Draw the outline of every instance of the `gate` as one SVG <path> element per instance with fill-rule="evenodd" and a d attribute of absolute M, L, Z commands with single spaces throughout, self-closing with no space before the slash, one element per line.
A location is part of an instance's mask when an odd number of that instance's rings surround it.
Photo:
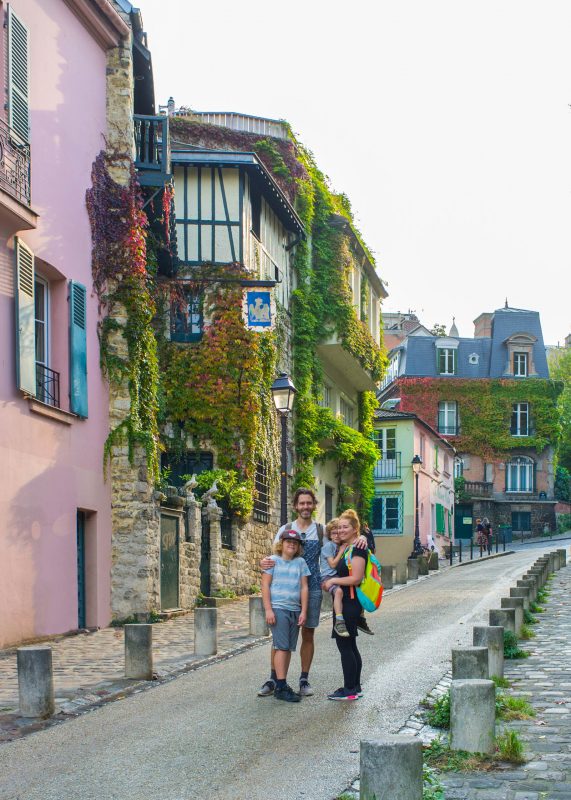
<path fill-rule="evenodd" d="M 531 513 L 526 511 L 512 511 L 511 517 L 512 521 L 512 535 L 524 533 L 531 533 Z"/>
<path fill-rule="evenodd" d="M 77 590 L 78 612 L 78 629 L 86 628 L 86 600 L 85 577 L 85 512 L 77 510 L 76 530 L 77 548 Z"/>
<path fill-rule="evenodd" d="M 202 512 L 201 539 L 200 577 L 200 592 L 205 596 L 210 596 L 211 589 L 210 570 L 211 551 L 210 548 L 210 521 L 207 513 Z"/>
<path fill-rule="evenodd" d="M 454 539 L 471 539 L 474 531 L 472 514 L 473 510 L 471 505 L 463 504 L 459 504 L 455 506 L 455 516 Z"/>
<path fill-rule="evenodd" d="M 179 517 L 161 514 L 161 610 L 175 609 L 179 607 L 179 526 L 180 522 Z"/>

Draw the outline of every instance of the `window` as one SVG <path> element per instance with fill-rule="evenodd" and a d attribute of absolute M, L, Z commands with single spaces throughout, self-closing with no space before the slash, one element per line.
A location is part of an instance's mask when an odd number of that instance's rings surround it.
<path fill-rule="evenodd" d="M 333 508 L 334 490 L 330 485 L 325 485 L 325 522 L 328 523 L 333 517 Z"/>
<path fill-rule="evenodd" d="M 458 420 L 457 405 L 456 401 L 440 401 L 438 408 L 438 432 L 445 435 L 458 435 Z"/>
<path fill-rule="evenodd" d="M 439 446 L 435 444 L 434 451 L 434 471 L 437 472 L 439 471 Z"/>
<path fill-rule="evenodd" d="M 203 298 L 202 293 L 196 293 L 186 287 L 183 291 L 183 296 L 174 300 L 171 306 L 171 341 L 178 342 L 194 342 L 198 341 L 202 338 L 203 328 Z"/>
<path fill-rule="evenodd" d="M 520 352 L 514 352 L 513 357 L 513 372 L 515 377 L 527 377 L 528 373 L 528 354 Z"/>
<path fill-rule="evenodd" d="M 322 395 L 321 399 L 319 403 L 320 406 L 326 408 L 331 408 L 332 398 L 332 387 L 324 383 L 322 390 Z"/>
<path fill-rule="evenodd" d="M 423 434 L 420 437 L 420 443 L 419 448 L 420 452 L 419 454 L 421 459 L 423 463 L 425 462 L 426 446 L 426 438 Z"/>
<path fill-rule="evenodd" d="M 437 348 L 437 365 L 438 373 L 444 375 L 455 375 L 456 354 L 456 350 L 453 348 Z"/>
<path fill-rule="evenodd" d="M 183 453 L 173 452 L 162 453 L 161 458 L 161 469 L 168 472 L 166 478 L 168 484 L 179 488 L 183 486 L 188 478 L 194 474 L 198 475 L 205 471 L 213 469 L 213 456 L 211 452 L 191 451 L 187 451 Z"/>
<path fill-rule="evenodd" d="M 253 512 L 254 519 L 267 524 L 270 520 L 270 498 L 269 483 L 267 463 L 263 461 L 256 464 L 254 480 L 255 486 L 255 490 Z"/>
<path fill-rule="evenodd" d="M 463 477 L 464 469 L 464 460 L 460 457 L 456 457 L 454 461 L 454 478 Z"/>
<path fill-rule="evenodd" d="M 380 493 L 374 497 L 372 505 L 372 530 L 376 533 L 392 534 L 394 535 L 402 533 L 402 509 L 403 505 L 402 500 L 403 495 L 401 491 L 393 493 Z"/>
<path fill-rule="evenodd" d="M 450 458 L 447 452 L 444 455 L 444 463 L 443 470 L 446 475 L 450 475 Z"/>
<path fill-rule="evenodd" d="M 346 425 L 350 427 L 354 427 L 354 408 L 352 404 L 345 399 L 346 398 L 340 397 L 340 413 L 343 420 Z"/>
<path fill-rule="evenodd" d="M 515 457 L 506 463 L 506 492 L 521 492 L 529 493 L 533 492 L 534 484 L 534 462 L 529 457 Z"/>
<path fill-rule="evenodd" d="M 391 359 L 389 363 L 388 368 L 380 388 L 384 388 L 398 378 L 399 374 L 400 356 L 400 352 L 397 352 Z"/>
<path fill-rule="evenodd" d="M 529 403 L 515 403 L 512 408 L 511 425 L 510 432 L 512 436 L 529 436 Z"/>
<path fill-rule="evenodd" d="M 374 475 L 375 479 L 380 480 L 387 480 L 401 478 L 401 453 L 396 451 L 396 428 L 376 429 L 374 436 L 380 453 L 380 458 L 375 466 Z"/>

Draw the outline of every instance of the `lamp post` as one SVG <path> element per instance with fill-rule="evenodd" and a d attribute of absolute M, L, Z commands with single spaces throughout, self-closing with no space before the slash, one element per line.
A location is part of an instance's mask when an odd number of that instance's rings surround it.
<path fill-rule="evenodd" d="M 415 478 L 415 522 L 414 543 L 413 550 L 411 554 L 411 558 L 416 558 L 422 555 L 423 553 L 420 537 L 419 522 L 419 474 L 422 464 L 422 460 L 419 455 L 415 455 L 412 460 L 412 467 Z"/>
<path fill-rule="evenodd" d="M 292 409 L 294 396 L 296 392 L 294 385 L 287 373 L 282 372 L 272 385 L 271 389 L 274 402 L 281 421 L 281 498 L 280 521 L 283 526 L 287 521 L 288 512 L 287 493 L 287 446 L 288 442 L 287 429 L 287 418 Z"/>

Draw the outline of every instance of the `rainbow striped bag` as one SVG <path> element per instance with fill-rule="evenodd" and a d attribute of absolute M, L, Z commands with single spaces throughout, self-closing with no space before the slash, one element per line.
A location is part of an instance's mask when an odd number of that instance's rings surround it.
<path fill-rule="evenodd" d="M 369 551 L 365 569 L 365 573 L 360 585 L 356 587 L 357 598 L 363 609 L 369 613 L 377 610 L 381 604 L 383 592 L 383 586 L 381 580 L 381 567 L 380 563 L 374 554 Z M 345 552 L 344 556 L 348 569 L 351 576 L 351 557 L 353 546 Z M 353 588 L 351 586 L 351 597 L 354 597 Z"/>

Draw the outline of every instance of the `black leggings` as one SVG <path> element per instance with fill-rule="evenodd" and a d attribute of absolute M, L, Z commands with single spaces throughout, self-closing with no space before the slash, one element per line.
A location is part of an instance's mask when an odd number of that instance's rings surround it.
<path fill-rule="evenodd" d="M 337 646 L 341 656 L 341 660 L 344 679 L 344 688 L 350 690 L 355 688 L 360 684 L 361 678 L 362 660 L 357 645 L 356 637 L 352 636 L 348 637 L 343 637 L 335 636 Z"/>

